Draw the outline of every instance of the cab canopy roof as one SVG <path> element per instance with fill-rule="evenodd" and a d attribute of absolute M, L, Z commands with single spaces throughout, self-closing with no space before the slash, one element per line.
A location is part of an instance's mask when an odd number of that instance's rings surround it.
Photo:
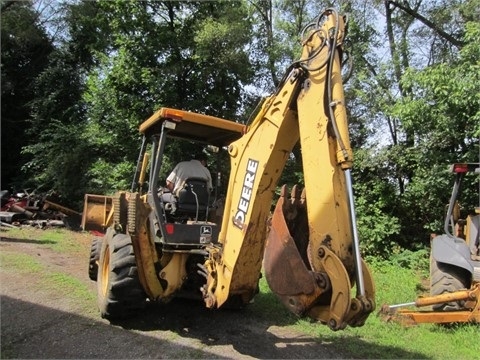
<path fill-rule="evenodd" d="M 217 146 L 225 146 L 241 137 L 246 132 L 246 126 L 235 122 L 211 116 L 180 110 L 169 108 L 162 108 L 141 124 L 139 129 L 145 136 L 149 137 L 156 134 L 160 134 L 162 130 L 162 125 L 166 120 L 175 123 L 175 128 L 168 131 L 168 135 L 173 137 L 200 142 Z"/>

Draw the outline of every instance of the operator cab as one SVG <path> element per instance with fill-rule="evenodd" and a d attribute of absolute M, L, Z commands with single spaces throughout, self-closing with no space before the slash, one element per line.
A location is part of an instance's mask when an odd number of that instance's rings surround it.
<path fill-rule="evenodd" d="M 215 220 L 215 208 L 214 203 L 217 199 L 217 186 L 211 195 L 205 180 L 198 178 L 190 178 L 186 180 L 183 188 L 175 194 L 176 202 L 168 203 L 163 200 L 159 189 L 163 189 L 165 181 L 160 181 L 160 173 L 168 172 L 173 169 L 162 169 L 166 145 L 173 139 L 177 139 L 189 142 L 213 149 L 222 149 L 241 137 L 246 132 L 246 126 L 235 122 L 211 116 L 168 108 L 162 108 L 140 125 L 140 132 L 144 135 L 141 150 L 138 158 L 136 175 L 132 183 L 132 192 L 137 191 L 146 196 L 149 203 L 153 210 L 149 221 L 156 226 L 155 230 L 164 245 L 180 248 L 187 246 L 217 242 L 220 224 L 208 220 Z M 147 145 L 150 141 L 151 146 L 147 152 Z M 148 183 L 144 179 L 148 173 Z M 148 190 L 144 188 L 148 185 Z"/>

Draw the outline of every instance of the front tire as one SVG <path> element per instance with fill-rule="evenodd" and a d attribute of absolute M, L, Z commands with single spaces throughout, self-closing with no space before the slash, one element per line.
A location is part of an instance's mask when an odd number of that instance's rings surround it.
<path fill-rule="evenodd" d="M 454 292 L 468 287 L 468 275 L 466 271 L 459 267 L 449 264 L 438 262 L 431 255 L 430 262 L 430 278 L 431 284 L 430 289 L 431 296 L 441 295 L 441 294 Z M 463 310 L 465 301 L 457 301 L 446 303 L 433 305 L 432 309 L 436 311 L 450 311 Z"/>
<path fill-rule="evenodd" d="M 111 320 L 129 317 L 145 307 L 146 301 L 146 295 L 139 281 L 133 246 L 129 235 L 119 233 L 112 236 L 108 236 L 103 243 L 100 256 L 97 283 L 97 294 L 98 306 L 102 317 Z"/>

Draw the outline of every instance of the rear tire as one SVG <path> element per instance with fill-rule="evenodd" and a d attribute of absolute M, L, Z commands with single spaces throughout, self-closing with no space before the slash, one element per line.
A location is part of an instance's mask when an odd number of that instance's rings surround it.
<path fill-rule="evenodd" d="M 430 292 L 432 296 L 434 296 L 446 293 L 454 292 L 468 287 L 468 273 L 462 268 L 449 264 L 438 262 L 431 255 L 430 262 Z M 457 301 L 441 304 L 432 305 L 433 310 L 438 311 L 452 311 L 464 309 L 464 301 Z"/>
<path fill-rule="evenodd" d="M 125 234 L 118 233 L 112 236 L 107 236 L 102 246 L 100 257 L 97 284 L 97 290 L 98 306 L 102 317 L 111 320 L 125 318 L 133 315 L 145 307 L 146 301 L 146 295 L 140 283 L 138 276 L 134 252 L 130 236 Z"/>
<path fill-rule="evenodd" d="M 94 237 L 91 244 L 89 267 L 88 274 L 89 272 L 89 278 L 94 281 L 97 281 L 98 265 L 103 239 L 102 237 Z"/>

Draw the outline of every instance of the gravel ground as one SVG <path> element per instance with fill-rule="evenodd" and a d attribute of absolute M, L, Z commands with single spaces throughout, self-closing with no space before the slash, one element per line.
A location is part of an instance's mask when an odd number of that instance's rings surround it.
<path fill-rule="evenodd" d="M 96 284 L 88 279 L 88 262 L 90 235 L 82 233 L 70 233 L 82 249 L 71 252 L 55 252 L 40 235 L 26 238 L 13 238 L 7 231 L 1 230 L 0 251 L 3 259 L 21 254 L 31 257 L 41 264 L 45 272 L 18 271 L 15 267 L 8 266 L 8 261 L 2 261 L 0 268 L 1 322 L 1 358 L 72 359 L 106 359 L 195 358 L 250 359 L 322 359 L 343 358 L 332 347 L 318 339 L 291 330 L 289 325 L 257 320 L 253 311 L 213 311 L 205 308 L 202 303 L 179 300 L 165 305 L 149 304 L 146 310 L 133 319 L 113 324 L 100 318 L 96 309 L 95 298 Z M 76 296 L 75 292 L 64 294 L 48 282 L 44 273 L 65 274 L 77 278 L 86 290 L 87 296 Z"/>

